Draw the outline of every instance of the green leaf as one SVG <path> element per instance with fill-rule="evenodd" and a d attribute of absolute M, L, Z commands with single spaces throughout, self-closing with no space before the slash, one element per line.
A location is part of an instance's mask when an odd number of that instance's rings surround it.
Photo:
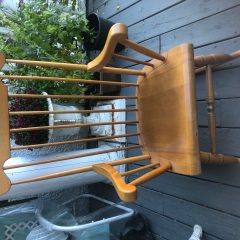
<path fill-rule="evenodd" d="M 0 11 L 0 25 L 8 27 L 12 30 L 13 35 L 7 36 L 0 34 L 0 51 L 4 52 L 7 58 L 20 59 L 25 59 L 60 62 L 80 63 L 84 63 L 87 59 L 84 53 L 85 51 L 82 46 L 84 36 L 90 39 L 93 34 L 87 27 L 87 21 L 83 16 L 81 10 L 66 6 L 63 0 L 59 2 L 57 1 L 47 4 L 45 0 L 30 0 L 24 4 L 23 8 L 17 11 L 6 14 Z M 70 85 L 64 82 L 32 81 L 22 81 L 14 80 L 10 82 L 19 88 L 29 86 L 40 91 L 45 91 L 51 94 L 69 93 L 74 94 L 84 93 L 87 88 L 85 85 L 73 84 Z M 10 73 L 16 75 L 37 75 L 42 76 L 69 77 L 91 79 L 93 74 L 77 70 L 69 70 L 27 66 L 20 66 L 10 69 Z"/>
<path fill-rule="evenodd" d="M 52 25 L 48 25 L 47 28 L 47 32 L 49 33 L 53 33 L 57 31 L 58 29 L 56 26 Z"/>

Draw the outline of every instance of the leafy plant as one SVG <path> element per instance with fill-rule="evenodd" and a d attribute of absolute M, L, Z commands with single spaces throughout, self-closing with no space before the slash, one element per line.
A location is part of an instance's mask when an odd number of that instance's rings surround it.
<path fill-rule="evenodd" d="M 84 37 L 88 37 L 92 35 L 87 26 L 87 21 L 82 13 L 63 3 L 69 1 L 56 1 L 49 3 L 44 0 L 31 0 L 19 6 L 16 12 L 4 9 L 0 10 L 0 26 L 7 27 L 11 31 L 7 34 L 0 34 L 0 51 L 5 53 L 7 58 L 49 61 L 73 63 L 84 63 L 87 59 L 83 45 Z M 45 91 L 51 94 L 83 94 L 86 90 L 85 84 L 75 84 L 63 82 L 48 81 L 12 80 L 11 84 L 20 87 L 28 87 L 36 89 L 40 92 Z M 91 78 L 91 74 L 87 72 L 78 70 L 72 70 L 37 67 L 22 65 L 11 66 L 6 74 L 21 75 L 29 75 L 48 76 L 61 77 L 80 78 L 87 79 Z"/>
<path fill-rule="evenodd" d="M 48 105 L 46 99 L 19 98 L 13 98 L 10 103 L 9 107 L 9 111 L 41 111 L 48 110 Z M 15 116 L 11 116 L 10 121 L 10 128 L 24 128 L 28 127 L 47 126 L 49 120 L 48 115 L 19 115 Z M 20 145 L 39 144 L 48 142 L 48 131 L 44 130 L 37 131 L 32 131 L 26 132 L 12 133 L 11 138 L 14 139 L 16 144 Z M 31 89 L 26 89 L 26 90 L 17 92 L 17 93 L 36 94 L 40 93 Z"/>

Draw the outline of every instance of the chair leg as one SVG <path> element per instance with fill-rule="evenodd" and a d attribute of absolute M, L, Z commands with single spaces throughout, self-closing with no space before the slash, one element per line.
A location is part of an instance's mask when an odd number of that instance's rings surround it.
<path fill-rule="evenodd" d="M 236 156 L 230 156 L 226 155 L 207 152 L 200 152 L 200 154 L 201 162 L 205 164 L 225 164 L 240 163 L 240 158 L 234 157 Z"/>
<path fill-rule="evenodd" d="M 206 102 L 207 100 L 208 118 L 208 125 L 209 129 L 210 139 L 211 152 L 200 152 L 200 156 L 201 160 L 202 163 L 211 164 L 223 164 L 236 163 L 240 163 L 240 158 L 239 158 L 232 156 L 228 156 L 221 154 L 217 154 L 216 151 L 216 120 L 215 105 L 214 86 L 212 76 L 212 66 L 208 65 L 206 67 L 206 88 L 207 94 Z"/>
<path fill-rule="evenodd" d="M 240 50 L 229 54 L 214 54 L 198 56 L 194 57 L 194 63 L 195 67 L 200 68 L 207 65 L 217 65 L 222 64 L 226 62 L 240 57 Z"/>
<path fill-rule="evenodd" d="M 215 103 L 214 88 L 213 84 L 212 73 L 212 69 L 210 65 L 209 64 L 206 68 L 206 85 L 207 95 L 206 102 L 207 100 L 208 119 L 208 123 L 210 138 L 211 149 L 211 153 L 216 153 L 216 122 Z"/>

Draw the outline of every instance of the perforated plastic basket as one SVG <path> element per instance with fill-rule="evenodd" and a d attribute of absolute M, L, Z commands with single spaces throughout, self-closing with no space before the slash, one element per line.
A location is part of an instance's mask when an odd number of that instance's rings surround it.
<path fill-rule="evenodd" d="M 39 222 L 42 226 L 50 231 L 61 231 L 68 232 L 75 235 L 73 232 L 77 231 L 80 232 L 84 230 L 99 226 L 100 225 L 109 224 L 132 216 L 134 212 L 132 209 L 126 207 L 89 194 L 84 194 L 62 204 L 61 207 L 49 205 L 45 205 L 38 209 L 36 213 Z"/>

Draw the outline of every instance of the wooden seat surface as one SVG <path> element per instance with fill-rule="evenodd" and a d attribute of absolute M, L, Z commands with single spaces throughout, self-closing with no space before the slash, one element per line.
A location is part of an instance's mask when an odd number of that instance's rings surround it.
<path fill-rule="evenodd" d="M 193 48 L 191 44 L 186 44 L 175 47 L 164 54 L 167 61 L 163 62 L 154 59 L 150 63 L 154 64 L 154 68 L 147 66 L 143 68 L 147 75 L 138 77 L 138 82 L 139 86 L 137 90 L 137 94 L 138 98 L 137 103 L 139 111 L 137 113 L 139 133 L 141 131 L 140 141 L 143 145 L 143 153 L 151 156 L 151 162 L 159 162 L 164 165 L 167 161 L 171 163 L 173 172 L 189 175 L 195 175 L 200 173 L 200 163 L 198 137 L 194 79 L 195 81 L 193 54 Z"/>

